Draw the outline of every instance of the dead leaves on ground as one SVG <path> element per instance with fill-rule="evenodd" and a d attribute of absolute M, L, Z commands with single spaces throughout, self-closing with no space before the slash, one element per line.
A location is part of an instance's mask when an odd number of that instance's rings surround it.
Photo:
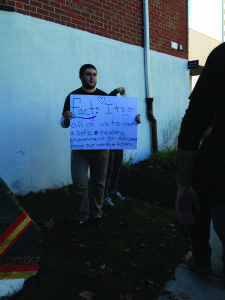
<path fill-rule="evenodd" d="M 185 292 L 183 292 L 179 295 L 184 299 L 189 299 L 190 297 L 190 295 Z"/>
<path fill-rule="evenodd" d="M 86 281 L 95 282 L 99 282 L 101 286 L 109 286 L 112 275 L 121 278 L 121 284 L 129 285 L 129 282 L 134 282 L 133 288 L 123 290 L 119 295 L 120 300 L 128 300 L 132 299 L 132 295 L 138 295 L 147 294 L 157 286 L 157 280 L 154 276 L 154 272 L 143 272 L 141 264 L 136 258 L 144 253 L 148 254 L 152 240 L 155 238 L 145 234 L 146 225 L 152 227 L 159 233 L 160 239 L 158 239 L 156 244 L 158 249 L 156 253 L 157 257 L 163 256 L 166 250 L 175 246 L 174 241 L 177 237 L 176 230 L 176 225 L 171 221 L 161 226 L 161 215 L 157 216 L 152 210 L 151 214 L 137 217 L 136 223 L 138 230 L 135 229 L 133 233 L 133 240 L 128 240 L 127 244 L 123 242 L 126 237 L 127 228 L 130 228 L 130 220 L 125 218 L 112 217 L 109 213 L 104 215 L 104 221 L 108 226 L 107 230 L 103 230 L 93 231 L 93 228 L 85 227 L 72 232 L 71 241 L 68 246 L 67 250 L 71 258 L 78 257 L 83 264 L 76 271 L 73 276 L 77 278 L 82 276 L 80 288 L 77 292 L 77 297 L 79 294 L 79 300 L 93 300 L 97 297 L 89 291 L 80 292 L 86 288 L 91 290 L 91 286 L 86 286 L 82 283 Z M 101 251 L 107 243 L 110 247 L 114 244 L 118 244 L 116 248 L 117 256 L 120 250 L 121 257 L 124 257 L 126 262 L 123 267 L 122 272 L 109 261 L 105 259 Z M 47 230 L 48 233 L 61 232 L 64 234 L 64 230 L 70 230 L 70 227 L 64 225 L 64 220 L 60 220 L 57 215 L 46 217 L 47 220 L 41 223 L 41 227 Z M 95 251 L 97 255 L 92 257 L 89 250 L 90 246 Z M 181 294 L 183 299 L 188 299 L 185 294 Z M 105 289 L 98 292 L 105 294 Z M 170 279 L 174 279 L 172 271 Z M 110 223 L 110 227 L 106 223 Z"/>
<path fill-rule="evenodd" d="M 55 224 L 54 219 L 52 216 L 49 220 L 44 222 L 43 225 L 44 228 L 50 229 L 54 228 Z"/>
<path fill-rule="evenodd" d="M 87 260 L 82 263 L 86 267 L 81 271 L 80 275 L 88 280 L 96 280 L 99 282 L 108 282 L 110 277 L 110 273 L 113 273 L 113 276 L 118 276 L 123 280 L 128 282 L 133 280 L 135 284 L 132 292 L 135 294 L 148 293 L 149 289 L 153 289 L 157 281 L 152 273 L 147 274 L 142 272 L 142 267 L 136 259 L 137 255 L 144 252 L 149 251 L 149 246 L 151 243 L 151 239 L 147 236 L 144 235 L 144 231 L 139 234 L 133 238 L 139 242 L 135 243 L 127 243 L 127 247 L 121 248 L 121 254 L 125 259 L 129 258 L 122 271 L 119 272 L 117 267 L 108 265 L 108 261 L 103 259 L 102 255 L 91 257 L 89 256 Z M 119 221 L 116 219 L 111 219 L 110 221 L 112 225 L 111 229 L 107 236 L 105 234 L 103 239 L 92 241 L 91 246 L 98 253 L 98 249 L 103 249 L 106 244 L 110 245 L 118 242 L 123 234 L 123 232 L 128 226 L 126 220 Z M 177 237 L 176 230 L 176 224 L 168 223 L 168 225 L 163 225 L 160 230 L 161 241 L 158 245 L 158 250 L 157 255 L 162 256 L 168 248 L 173 248 L 175 244 L 174 243 Z M 89 255 L 90 235 L 87 228 L 84 229 L 73 234 L 73 247 L 69 249 L 72 251 L 71 255 L 78 254 L 84 259 L 86 254 Z M 156 228 L 160 227 L 159 219 L 155 217 L 146 216 L 138 220 L 138 225 L 144 226 L 154 224 L 156 224 Z M 173 270 L 167 270 L 168 278 L 172 280 L 175 279 Z M 119 299 L 131 299 L 132 295 L 129 296 L 121 294 Z M 185 298 L 185 294 L 182 294 L 183 299 L 189 299 Z"/>
<path fill-rule="evenodd" d="M 80 293 L 79 296 L 79 300 L 95 300 L 93 299 L 97 296 L 93 293 L 88 291 L 84 291 Z"/>
<path fill-rule="evenodd" d="M 161 293 L 161 295 L 169 297 L 167 298 L 173 300 L 178 300 L 177 296 L 171 291 L 167 290 L 163 290 Z M 190 295 L 185 292 L 182 292 L 180 295 L 181 298 L 184 299 L 189 299 L 190 297 Z"/>

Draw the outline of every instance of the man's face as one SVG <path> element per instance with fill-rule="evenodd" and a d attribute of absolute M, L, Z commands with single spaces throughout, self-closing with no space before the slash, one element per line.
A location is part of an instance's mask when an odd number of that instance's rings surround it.
<path fill-rule="evenodd" d="M 82 84 L 83 87 L 87 89 L 91 89 L 95 88 L 95 87 L 97 83 L 97 72 L 96 70 L 91 68 L 87 68 L 84 72 L 82 76 L 80 77 Z"/>

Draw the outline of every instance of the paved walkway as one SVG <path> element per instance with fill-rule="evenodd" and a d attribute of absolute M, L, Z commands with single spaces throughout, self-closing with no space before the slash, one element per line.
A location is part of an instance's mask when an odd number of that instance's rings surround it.
<path fill-rule="evenodd" d="M 221 243 L 213 229 L 211 225 L 211 237 L 210 242 L 212 249 L 212 264 L 213 274 L 209 276 L 206 280 L 201 279 L 201 278 L 189 270 L 186 264 L 183 263 L 178 266 L 175 272 L 175 280 L 171 280 L 166 283 L 161 295 L 159 296 L 158 300 L 166 300 L 170 299 L 179 300 L 183 299 L 198 300 L 225 300 L 225 283 L 222 272 L 222 247 Z M 190 253 L 186 254 L 190 256 Z"/>

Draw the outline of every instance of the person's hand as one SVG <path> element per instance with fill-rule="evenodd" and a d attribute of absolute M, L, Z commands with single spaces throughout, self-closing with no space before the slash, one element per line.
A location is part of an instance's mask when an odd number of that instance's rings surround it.
<path fill-rule="evenodd" d="M 69 124 L 70 122 L 71 117 L 72 119 L 73 113 L 69 111 L 68 111 L 67 110 L 64 114 L 64 120 L 65 124 Z"/>
<path fill-rule="evenodd" d="M 140 124 L 141 122 L 140 118 L 140 114 L 138 114 L 137 116 L 136 114 L 135 120 L 137 124 Z"/>
<path fill-rule="evenodd" d="M 125 95 L 125 91 L 126 92 L 124 87 L 120 87 L 118 88 L 117 89 L 118 93 L 120 93 L 120 95 Z"/>
<path fill-rule="evenodd" d="M 198 197 L 195 191 L 192 187 L 180 186 L 178 184 L 178 188 L 176 200 L 176 210 L 180 218 L 187 223 L 192 224 L 195 222 L 195 218 L 197 213 L 199 210 L 199 202 Z"/>

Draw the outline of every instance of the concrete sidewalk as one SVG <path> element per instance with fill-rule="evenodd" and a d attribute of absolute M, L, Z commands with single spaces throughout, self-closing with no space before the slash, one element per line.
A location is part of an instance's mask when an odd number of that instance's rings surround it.
<path fill-rule="evenodd" d="M 183 263 L 178 266 L 175 272 L 175 280 L 171 280 L 166 283 L 164 288 L 161 294 L 157 300 L 166 300 L 170 299 L 179 300 L 183 299 L 198 300 L 225 300 L 225 282 L 222 271 L 223 266 L 222 259 L 222 245 L 215 232 L 211 224 L 211 235 L 210 244 L 212 248 L 212 266 L 213 274 L 206 279 L 202 279 L 197 275 L 190 271 L 187 265 Z M 187 254 L 189 257 L 190 253 Z"/>

